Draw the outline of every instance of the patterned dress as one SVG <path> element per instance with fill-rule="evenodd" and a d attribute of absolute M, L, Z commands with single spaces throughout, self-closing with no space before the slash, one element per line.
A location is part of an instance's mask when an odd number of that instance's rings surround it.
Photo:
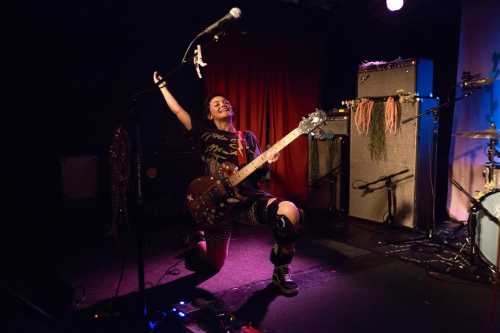
<path fill-rule="evenodd" d="M 221 164 L 225 162 L 236 166 L 240 169 L 260 155 L 261 151 L 256 137 L 254 133 L 250 131 L 242 131 L 241 134 L 214 129 L 204 129 L 200 131 L 194 128 L 192 134 L 200 133 L 198 137 L 204 171 L 204 175 L 219 177 L 222 175 L 221 170 Z M 235 222 L 240 222 L 250 224 L 264 223 L 262 220 L 262 209 L 269 198 L 274 197 L 259 187 L 259 181 L 270 171 L 267 163 L 255 171 L 237 186 L 239 193 L 245 198 L 240 203 L 235 205 L 223 223 L 221 223 L 219 231 L 215 233 L 211 233 L 210 237 L 221 239 L 229 239 L 231 231 L 231 225 Z M 241 157 L 242 155 L 246 157 L 246 161 L 242 164 Z M 240 136 L 244 139 L 240 140 Z"/>

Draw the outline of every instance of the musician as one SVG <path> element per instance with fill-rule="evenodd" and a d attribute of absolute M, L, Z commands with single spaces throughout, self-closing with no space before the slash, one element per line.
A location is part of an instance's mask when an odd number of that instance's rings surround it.
<path fill-rule="evenodd" d="M 231 198 L 231 209 L 227 212 L 223 222 L 217 223 L 215 228 L 205 229 L 204 236 L 199 239 L 196 248 L 196 257 L 186 258 L 186 268 L 196 271 L 208 269 L 217 271 L 221 269 L 228 254 L 232 223 L 242 217 L 249 223 L 263 223 L 268 225 L 272 228 L 276 242 L 271 251 L 270 260 L 274 265 L 272 282 L 280 292 L 286 295 L 297 295 L 298 287 L 291 277 L 289 267 L 295 252 L 295 241 L 299 235 L 299 224 L 302 212 L 291 201 L 285 201 L 275 197 L 259 188 L 257 183 L 259 178 L 268 171 L 268 164 L 258 170 L 237 186 L 238 194 L 237 198 Z M 229 162 L 241 168 L 258 156 L 261 152 L 255 134 L 250 131 L 238 131 L 233 122 L 234 111 L 229 101 L 223 95 L 214 95 L 207 97 L 205 105 L 206 109 L 207 127 L 200 124 L 180 105 L 168 89 L 166 82 L 158 72 L 153 72 L 153 79 L 160 90 L 167 105 L 186 129 L 200 141 L 200 145 L 205 175 L 220 176 L 220 166 L 222 162 Z M 268 160 L 269 164 L 275 162 L 280 155 L 276 154 Z"/>

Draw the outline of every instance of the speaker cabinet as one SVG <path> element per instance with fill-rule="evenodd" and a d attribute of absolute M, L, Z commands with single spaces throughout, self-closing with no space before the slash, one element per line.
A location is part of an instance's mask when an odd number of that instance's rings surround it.
<path fill-rule="evenodd" d="M 376 222 L 384 222 L 388 213 L 388 190 L 384 181 L 378 182 L 370 186 L 374 191 L 367 191 L 357 188 L 362 184 L 374 182 L 388 176 L 408 169 L 407 172 L 391 178 L 395 185 L 395 202 L 394 223 L 398 225 L 425 230 L 432 221 L 434 196 L 432 183 L 433 129 L 432 112 L 400 125 L 400 131 L 395 135 L 387 134 L 385 140 L 385 158 L 381 160 L 372 160 L 369 148 L 370 136 L 360 135 L 352 120 L 350 127 L 350 172 L 349 215 Z M 409 59 L 398 62 L 359 70 L 357 76 L 357 97 L 373 98 L 397 95 L 398 90 L 402 90 L 406 93 L 416 93 L 420 96 L 432 96 L 433 61 L 422 59 Z M 413 103 L 401 103 L 401 120 L 417 116 L 437 103 L 433 98 L 420 98 Z"/>
<path fill-rule="evenodd" d="M 308 145 L 309 150 L 308 167 L 308 191 L 307 208 L 317 210 L 326 210 L 343 215 L 347 215 L 348 205 L 348 151 L 349 139 L 347 135 L 349 130 L 348 119 L 348 115 L 336 117 L 329 117 L 325 125 L 321 127 L 323 132 L 319 135 L 309 136 Z"/>

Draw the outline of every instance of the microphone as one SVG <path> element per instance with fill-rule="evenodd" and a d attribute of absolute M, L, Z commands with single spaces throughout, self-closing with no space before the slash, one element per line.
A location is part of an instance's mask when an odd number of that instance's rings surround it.
<path fill-rule="evenodd" d="M 493 80 L 491 78 L 487 77 L 477 77 L 479 78 L 467 79 L 463 79 L 460 84 L 460 87 L 465 88 L 479 88 L 483 86 L 487 86 L 491 84 Z"/>
<path fill-rule="evenodd" d="M 241 10 L 237 7 L 235 7 L 230 10 L 228 14 L 227 14 L 216 22 L 209 26 L 199 34 L 198 34 L 197 38 L 203 35 L 213 34 L 212 33 L 220 28 L 229 22 L 234 20 L 238 20 L 241 16 L 242 14 Z"/>

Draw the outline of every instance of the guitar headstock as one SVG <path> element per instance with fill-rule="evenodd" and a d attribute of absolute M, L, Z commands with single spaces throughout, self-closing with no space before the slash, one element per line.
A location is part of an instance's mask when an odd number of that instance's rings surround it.
<path fill-rule="evenodd" d="M 306 117 L 303 118 L 298 127 L 302 134 L 308 134 L 315 130 L 317 128 L 325 123 L 327 119 L 327 115 L 326 114 L 323 110 L 317 109 L 316 110 L 316 111 L 311 113 Z"/>

